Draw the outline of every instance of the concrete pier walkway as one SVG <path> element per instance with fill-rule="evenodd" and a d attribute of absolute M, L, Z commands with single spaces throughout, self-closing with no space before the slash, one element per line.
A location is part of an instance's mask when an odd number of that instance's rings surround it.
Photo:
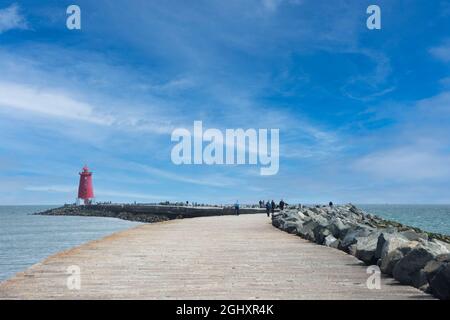
<path fill-rule="evenodd" d="M 0 285 L 0 298 L 5 299 L 428 299 L 432 297 L 414 288 L 400 285 L 395 280 L 382 278 L 381 290 L 369 290 L 366 285 L 366 267 L 352 256 L 337 250 L 317 245 L 274 228 L 265 215 L 255 214 L 251 215 L 210 217 L 176 220 L 159 223 L 142 225 L 81 246 L 53 256 L 21 273 Z M 69 290 L 67 286 L 67 268 L 74 265 L 79 266 L 81 273 L 81 290 Z"/>

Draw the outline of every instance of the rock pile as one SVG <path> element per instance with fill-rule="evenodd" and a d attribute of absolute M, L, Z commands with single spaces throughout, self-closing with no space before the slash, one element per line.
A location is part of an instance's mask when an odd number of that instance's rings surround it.
<path fill-rule="evenodd" d="M 384 220 L 376 216 L 366 213 L 349 203 L 343 206 L 325 207 L 320 206 L 286 210 L 272 217 L 272 224 L 280 229 L 316 243 L 341 250 L 353 255 L 368 265 L 378 265 L 383 273 L 390 275 L 403 284 L 410 285 L 432 294 L 440 299 L 450 299 L 450 242 L 447 236 L 423 232 L 419 229 L 405 226 L 396 222 Z"/>

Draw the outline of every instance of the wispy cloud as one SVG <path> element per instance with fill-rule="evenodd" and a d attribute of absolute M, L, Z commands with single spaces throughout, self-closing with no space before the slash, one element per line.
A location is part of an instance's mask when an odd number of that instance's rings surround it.
<path fill-rule="evenodd" d="M 429 98 L 419 100 L 411 104 L 402 104 L 394 107 L 395 110 L 379 107 L 379 111 L 385 118 L 389 117 L 397 124 L 385 130 L 379 130 L 377 136 L 370 140 L 371 144 L 379 146 L 377 148 L 371 147 L 372 151 L 354 162 L 354 169 L 359 172 L 368 173 L 371 178 L 379 180 L 401 182 L 432 181 L 440 181 L 447 180 L 450 176 L 450 153 L 448 149 L 448 137 L 450 133 L 450 128 L 446 124 L 450 119 L 450 92 L 444 91 L 437 95 Z"/>
<path fill-rule="evenodd" d="M 71 120 L 76 120 L 90 122 L 103 125 L 111 125 L 114 121 L 113 117 L 106 115 L 96 114 L 95 108 L 87 103 L 81 102 L 71 97 L 67 93 L 61 92 L 53 92 L 43 88 L 32 87 L 24 85 L 10 83 L 0 82 L 0 106 L 4 108 L 13 108 L 28 112 L 36 113 L 51 117 L 63 118 Z"/>
<path fill-rule="evenodd" d="M 33 186 L 27 186 L 23 189 L 26 191 L 37 192 L 43 192 L 48 193 L 46 192 L 57 193 L 74 193 L 74 195 L 77 190 L 77 186 L 61 185 L 37 185 Z"/>
<path fill-rule="evenodd" d="M 166 195 L 154 195 L 156 194 L 134 192 L 115 190 L 106 190 L 100 189 L 96 191 L 96 197 L 99 198 L 107 199 L 114 198 L 118 198 L 125 199 L 123 198 L 134 199 L 146 200 L 157 201 L 169 200 L 173 199 L 173 195 L 168 196 Z"/>
<path fill-rule="evenodd" d="M 141 119 L 136 115 L 120 113 L 105 112 L 105 108 L 96 106 L 73 96 L 67 92 L 46 87 L 39 87 L 8 82 L 0 82 L 0 108 L 9 108 L 18 110 L 24 112 L 29 115 L 38 115 L 65 120 L 86 122 L 92 124 L 113 127 L 120 129 L 136 130 L 162 134 L 166 134 L 171 132 L 171 127 L 162 120 L 156 121 Z"/>
<path fill-rule="evenodd" d="M 131 192 L 124 190 L 109 190 L 100 188 L 95 190 L 95 194 L 96 198 L 100 200 L 104 199 L 105 200 L 111 198 L 121 198 L 147 200 L 155 200 L 159 201 L 172 199 L 172 196 L 158 195 L 148 193 L 136 192 Z M 69 194 L 72 196 L 76 194 L 77 190 L 77 186 L 65 185 L 40 185 L 36 186 L 26 186 L 23 190 L 31 192 L 52 193 L 58 193 Z"/>
<path fill-rule="evenodd" d="M 275 11 L 278 7 L 283 1 L 284 0 L 262 0 L 262 1 L 264 8 L 270 11 Z"/>
<path fill-rule="evenodd" d="M 164 170 L 150 166 L 135 163 L 134 166 L 145 172 L 155 176 L 174 181 L 190 184 L 206 186 L 217 187 L 228 187 L 235 184 L 235 180 L 222 175 L 201 176 L 195 177 L 191 177 L 178 174 L 172 171 Z"/>
<path fill-rule="evenodd" d="M 25 17 L 21 14 L 19 6 L 17 4 L 13 4 L 5 9 L 0 9 L 0 34 L 14 29 L 28 29 L 28 24 Z"/>
<path fill-rule="evenodd" d="M 271 12 L 274 12 L 284 3 L 291 5 L 299 5 L 303 3 L 303 0 L 260 0 L 262 3 L 263 7 L 267 10 Z"/>
<path fill-rule="evenodd" d="M 355 165 L 355 169 L 368 173 L 375 179 L 394 181 L 407 181 L 440 180 L 447 180 L 450 176 L 450 168 L 448 164 L 450 161 L 450 155 L 440 152 L 436 150 L 421 148 L 417 146 L 413 146 L 377 152 L 366 156 L 356 161 Z"/>
<path fill-rule="evenodd" d="M 428 51 L 436 58 L 445 62 L 450 62 L 450 39 L 446 39 L 446 40 L 442 42 L 439 46 L 433 47 Z"/>

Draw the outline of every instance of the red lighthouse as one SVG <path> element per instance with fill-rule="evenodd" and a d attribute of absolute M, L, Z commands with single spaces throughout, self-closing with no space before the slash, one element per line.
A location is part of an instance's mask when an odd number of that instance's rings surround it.
<path fill-rule="evenodd" d="M 79 187 L 78 192 L 78 199 L 80 199 L 84 200 L 84 204 L 86 205 L 91 204 L 93 199 L 94 199 L 94 193 L 92 179 L 92 172 L 88 172 L 90 171 L 86 165 L 83 167 L 83 171 L 79 173 L 80 177 Z"/>

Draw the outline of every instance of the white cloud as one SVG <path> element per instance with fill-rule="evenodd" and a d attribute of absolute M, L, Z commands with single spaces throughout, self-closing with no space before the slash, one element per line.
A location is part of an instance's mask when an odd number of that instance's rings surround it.
<path fill-rule="evenodd" d="M 273 12 L 277 10 L 280 5 L 284 2 L 294 5 L 299 5 L 303 3 L 303 0 L 262 0 L 263 7 L 267 10 Z"/>
<path fill-rule="evenodd" d="M 109 190 L 104 190 L 100 189 L 96 191 L 95 197 L 96 196 L 98 200 L 101 197 L 108 197 L 121 198 L 146 200 L 159 201 L 168 200 L 173 198 L 172 196 L 158 195 L 142 193 L 129 192 L 125 191 Z"/>
<path fill-rule="evenodd" d="M 440 85 L 441 85 L 446 88 L 450 88 L 450 77 L 446 77 L 439 80 Z"/>
<path fill-rule="evenodd" d="M 169 122 L 162 119 L 144 120 L 138 114 L 113 112 L 105 113 L 103 108 L 78 99 L 66 92 L 57 90 L 50 88 L 36 87 L 28 85 L 9 82 L 0 82 L 0 109 L 10 108 L 27 113 L 32 116 L 35 114 L 48 117 L 57 118 L 63 120 L 80 121 L 98 125 L 107 126 L 123 129 L 152 132 L 150 133 L 166 134 L 171 132 L 171 127 Z"/>
<path fill-rule="evenodd" d="M 448 179 L 450 176 L 450 168 L 447 163 L 450 163 L 450 154 L 441 153 L 437 150 L 429 150 L 416 146 L 414 147 L 406 147 L 382 151 L 370 154 L 360 159 L 355 162 L 355 169 L 372 175 L 378 179 L 394 181 L 413 181 L 435 179 Z"/>
<path fill-rule="evenodd" d="M 195 86 L 195 80 L 191 78 L 187 77 L 182 77 L 180 78 L 176 78 L 165 83 L 157 85 L 142 85 L 141 88 L 145 90 L 149 90 L 156 93 L 161 94 L 172 94 L 184 91 L 189 89 Z"/>
<path fill-rule="evenodd" d="M 28 25 L 26 20 L 24 16 L 20 14 L 20 11 L 18 5 L 14 4 L 4 9 L 0 9 L 0 34 L 13 29 L 28 29 Z"/>
<path fill-rule="evenodd" d="M 450 175 L 450 155 L 448 139 L 450 128 L 447 124 L 450 118 L 450 92 L 444 91 L 437 95 L 411 103 L 395 104 L 387 103 L 376 108 L 374 121 L 392 122 L 396 125 L 377 131 L 377 135 L 367 136 L 361 140 L 365 146 L 375 146 L 375 150 L 370 151 L 364 156 L 352 162 L 352 169 L 359 173 L 367 173 L 375 181 L 390 186 L 394 184 L 399 188 L 408 188 L 412 186 L 428 187 L 434 190 L 437 197 L 444 190 L 438 184 L 448 182 Z"/>
<path fill-rule="evenodd" d="M 125 191 L 111 190 L 97 189 L 99 190 L 95 190 L 95 194 L 96 198 L 107 197 L 115 197 L 131 199 L 152 200 L 156 200 L 160 201 L 169 199 L 173 198 L 167 196 L 150 194 L 129 192 Z M 23 189 L 26 191 L 35 192 L 52 193 L 56 193 L 73 194 L 75 198 L 78 189 L 76 186 L 64 185 L 41 185 L 37 186 L 28 186 Z"/>
<path fill-rule="evenodd" d="M 431 48 L 429 51 L 434 57 L 445 62 L 450 62 L 450 40 L 446 40 L 439 46 Z"/>
<path fill-rule="evenodd" d="M 217 187 L 227 187 L 235 184 L 234 179 L 229 178 L 222 175 L 218 175 L 197 177 L 191 177 L 183 176 L 173 172 L 164 170 L 146 165 L 139 164 L 133 163 L 134 166 L 141 170 L 154 176 L 158 176 L 169 180 L 181 182 L 190 184 L 206 186 Z"/>
<path fill-rule="evenodd" d="M 76 186 L 58 185 L 52 185 L 44 186 L 40 185 L 42 186 L 28 186 L 24 188 L 25 191 L 38 192 L 43 192 L 62 193 L 74 193 L 78 190 Z"/>
<path fill-rule="evenodd" d="M 379 52 L 375 52 L 369 49 L 353 49 L 347 52 L 348 54 L 353 53 L 363 56 L 370 60 L 375 66 L 369 73 L 359 74 L 351 77 L 341 89 L 344 95 L 345 95 L 349 98 L 365 102 L 369 101 L 375 98 L 379 98 L 396 90 L 396 86 L 391 83 L 390 78 L 392 73 L 391 60 L 384 54 Z"/>
<path fill-rule="evenodd" d="M 113 123 L 113 118 L 109 116 L 96 114 L 94 107 L 86 103 L 78 101 L 65 93 L 61 92 L 54 92 L 47 89 L 37 88 L 19 84 L 0 82 L 0 107 L 7 107 L 17 109 L 28 112 L 39 113 L 46 116 L 91 122 L 96 124 L 109 125 Z"/>
<path fill-rule="evenodd" d="M 417 103 L 417 110 L 421 119 L 427 118 L 431 118 L 437 121 L 441 121 L 444 117 L 448 117 L 450 114 L 450 91 L 444 91 L 439 94 L 430 98 L 425 99 L 421 100 Z"/>
<path fill-rule="evenodd" d="M 262 1 L 264 8 L 270 11 L 275 11 L 282 2 L 284 0 L 262 0 Z"/>

